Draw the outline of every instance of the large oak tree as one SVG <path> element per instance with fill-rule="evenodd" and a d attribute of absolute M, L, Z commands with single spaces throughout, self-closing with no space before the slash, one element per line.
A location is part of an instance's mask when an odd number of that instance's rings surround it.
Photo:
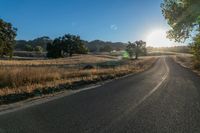
<path fill-rule="evenodd" d="M 146 42 L 145 42 L 141 40 L 139 41 L 135 41 L 134 43 L 128 42 L 128 44 L 126 50 L 129 54 L 129 55 L 131 59 L 134 55 L 136 60 L 137 58 L 138 60 L 138 58 L 140 54 L 146 55 L 147 50 L 146 49 Z"/>
<path fill-rule="evenodd" d="M 10 55 L 8 56 L 12 57 L 13 49 L 15 42 L 16 33 L 17 29 L 12 27 L 12 24 L 4 21 L 5 20 L 0 19 L 0 56 L 3 57 L 5 55 Z"/>
<path fill-rule="evenodd" d="M 199 39 L 200 35 L 200 0 L 163 0 L 165 1 L 161 4 L 162 12 L 169 25 L 171 26 L 171 30 L 168 31 L 168 38 L 173 39 L 178 42 L 183 42 L 187 39 L 191 37 L 192 33 L 193 35 L 195 34 L 196 35 L 193 40 L 194 41 L 191 45 L 195 56 L 199 59 L 200 55 L 200 43 Z"/>
<path fill-rule="evenodd" d="M 88 51 L 88 49 L 86 48 L 84 43 L 83 40 L 80 39 L 80 36 L 73 35 L 69 34 L 67 34 L 63 36 L 55 39 L 52 43 L 48 43 L 47 46 L 47 57 L 54 58 L 58 58 L 68 56 L 72 56 L 74 54 L 86 54 Z"/>

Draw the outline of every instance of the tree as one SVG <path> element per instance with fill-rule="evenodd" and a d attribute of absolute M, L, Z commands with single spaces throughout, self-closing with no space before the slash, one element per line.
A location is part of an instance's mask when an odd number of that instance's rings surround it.
<path fill-rule="evenodd" d="M 128 42 L 128 44 L 126 50 L 128 53 L 130 57 L 131 58 L 132 58 L 135 52 L 135 47 L 136 47 L 134 43 Z"/>
<path fill-rule="evenodd" d="M 177 41 L 185 41 L 185 39 L 189 38 L 191 34 L 191 31 L 193 31 L 195 27 L 198 28 L 196 27 L 200 28 L 200 20 L 199 22 L 200 16 L 200 10 L 199 5 L 200 7 L 200 1 L 198 0 L 163 0 L 165 1 L 161 4 L 162 12 L 165 18 L 168 22 L 172 29 L 169 31 L 168 32 L 168 37 Z"/>
<path fill-rule="evenodd" d="M 38 46 L 42 48 L 44 50 L 46 50 L 47 43 L 51 43 L 52 41 L 49 37 L 45 36 L 42 36 L 44 37 L 40 37 L 32 40 L 27 41 L 25 40 L 18 40 L 16 41 L 15 50 L 24 51 L 26 51 L 26 45 L 29 45 L 34 49 L 30 51 L 32 51 L 38 48 L 35 48 Z"/>
<path fill-rule="evenodd" d="M 52 43 L 48 43 L 47 45 L 47 49 L 48 53 L 47 52 L 47 57 L 56 58 L 68 56 L 72 56 L 74 54 L 85 54 L 89 51 L 88 50 L 85 46 L 85 45 L 82 40 L 81 40 L 79 36 L 78 36 L 67 34 L 62 37 L 56 38 Z"/>
<path fill-rule="evenodd" d="M 200 1 L 198 0 L 163 0 L 165 1 L 161 4 L 162 12 L 169 25 L 170 25 L 172 29 L 168 31 L 168 38 L 173 39 L 178 42 L 185 42 L 186 39 L 190 38 L 192 33 L 196 30 L 196 36 L 194 39 L 194 45 L 196 45 L 192 48 L 197 50 L 194 50 L 194 55 L 198 55 L 199 57 L 199 53 L 196 52 L 200 50 L 200 42 L 197 41 L 200 36 L 199 37 L 200 31 Z"/>
<path fill-rule="evenodd" d="M 78 48 L 76 52 L 78 54 L 86 54 L 90 51 L 89 50 L 85 45 L 85 42 L 84 44 L 81 40 L 81 42 L 78 46 Z"/>
<path fill-rule="evenodd" d="M 12 27 L 12 24 L 10 23 L 8 23 L 4 21 L 1 18 L 0 20 L 0 56 L 3 57 L 5 55 L 9 55 L 11 59 L 13 51 L 13 49 L 15 42 L 16 33 L 17 29 Z"/>
<path fill-rule="evenodd" d="M 36 52 L 41 53 L 43 52 L 43 48 L 40 46 L 36 46 L 35 49 Z"/>
<path fill-rule="evenodd" d="M 200 35 L 198 35 L 192 39 L 195 41 L 192 43 L 191 43 L 190 47 L 191 45 L 192 52 L 198 61 L 199 59 L 200 61 Z"/>
<path fill-rule="evenodd" d="M 36 48 L 38 46 L 42 47 L 42 49 L 46 49 L 47 42 L 48 43 L 53 41 L 47 36 L 42 36 L 44 37 L 40 37 L 33 40 L 28 41 L 29 44 Z"/>
<path fill-rule="evenodd" d="M 111 52 L 112 51 L 112 47 L 108 45 L 106 45 L 100 48 L 100 52 Z"/>
<path fill-rule="evenodd" d="M 63 52 L 69 56 L 71 56 L 76 53 L 77 54 L 83 54 L 87 53 L 88 50 L 87 49 L 85 46 L 85 45 L 81 39 L 80 40 L 80 36 L 78 36 L 67 34 L 68 35 L 64 35 L 62 38 L 62 44 L 61 44 L 63 48 Z"/>
<path fill-rule="evenodd" d="M 52 43 L 47 43 L 47 48 L 46 46 L 47 53 L 47 57 L 52 58 L 56 58 L 63 57 L 61 51 L 61 39 L 60 38 L 56 38 Z"/>
<path fill-rule="evenodd" d="M 25 47 L 25 51 L 33 51 L 34 50 L 32 46 L 28 44 L 26 44 Z"/>
<path fill-rule="evenodd" d="M 145 55 L 146 55 L 146 50 L 147 52 L 146 47 L 146 42 L 145 42 L 141 40 L 139 41 L 135 41 L 134 43 L 128 42 L 127 49 L 126 50 L 129 54 L 129 55 L 132 59 L 133 55 L 135 55 L 135 59 L 138 59 L 138 56 L 142 54 Z"/>

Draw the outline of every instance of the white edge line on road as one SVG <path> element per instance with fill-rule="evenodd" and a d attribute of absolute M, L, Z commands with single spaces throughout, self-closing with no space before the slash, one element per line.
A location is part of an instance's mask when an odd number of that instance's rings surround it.
<path fill-rule="evenodd" d="M 68 96 L 84 91 L 96 88 L 113 81 L 118 79 L 122 79 L 130 76 L 135 75 L 135 73 L 131 74 L 130 74 L 120 77 L 118 77 L 118 78 L 106 81 L 103 82 L 96 85 L 93 85 L 88 87 L 82 88 L 84 89 L 72 90 L 64 91 L 54 95 L 55 96 L 49 96 L 42 98 L 34 99 L 34 98 L 29 100 L 15 103 L 7 105 L 2 105 L 2 107 L 0 107 L 0 115 L 2 115 L 10 113 L 24 109 L 28 108 L 32 106 L 38 105 L 55 100 Z M 148 97 L 156 90 L 155 88 L 153 89 L 154 91 L 149 94 L 149 96 L 145 96 L 146 98 L 143 98 L 143 101 L 141 101 L 141 103 Z M 166 63 L 165 61 L 166 66 L 168 67 Z M 162 83 L 158 86 L 157 89 Z"/>
<path fill-rule="evenodd" d="M 112 123 L 111 122 L 107 128 L 101 130 L 100 133 L 102 133 L 106 131 L 110 127 L 117 121 L 119 121 L 127 114 L 131 111 L 135 109 L 141 104 L 155 92 L 164 82 L 167 78 L 169 74 L 170 71 L 168 66 L 166 62 L 166 57 L 164 57 L 164 63 L 166 68 L 166 72 L 165 73 L 162 77 L 161 79 L 162 79 L 151 91 L 147 94 L 136 104 L 128 110 L 121 114 L 122 115 L 117 118 Z"/>
<path fill-rule="evenodd" d="M 5 108 L 1 108 L 0 111 L 0 115 L 2 115 L 13 112 L 20 110 L 36 105 L 38 105 L 48 102 L 62 98 L 68 96 L 75 94 L 79 92 L 80 92 L 96 88 L 101 86 L 103 85 L 96 85 L 92 86 L 85 88 L 77 90 L 62 92 L 54 96 L 51 96 L 43 98 L 34 99 L 31 101 L 25 101 L 25 102 L 23 101 L 18 103 L 14 103 L 9 105 L 4 105 L 6 106 Z"/>
<path fill-rule="evenodd" d="M 169 73 L 169 68 L 166 62 L 166 58 L 164 58 L 164 63 L 166 67 L 167 71 L 166 72 L 161 79 L 163 79 L 158 83 L 160 84 L 158 84 L 146 95 L 135 105 L 135 108 L 148 98 L 150 96 L 160 87 L 167 78 Z"/>

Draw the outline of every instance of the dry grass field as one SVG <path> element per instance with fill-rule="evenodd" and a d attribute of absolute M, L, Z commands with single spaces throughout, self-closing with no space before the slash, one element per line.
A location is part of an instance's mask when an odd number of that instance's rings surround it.
<path fill-rule="evenodd" d="M 184 67 L 188 68 L 192 70 L 200 75 L 200 62 L 194 59 L 192 55 L 190 54 L 178 54 L 180 55 L 173 56 L 174 60 L 178 63 Z"/>
<path fill-rule="evenodd" d="M 4 97 L 1 101 L 2 103 L 7 97 L 5 96 L 14 96 L 20 94 L 32 94 L 31 97 L 36 93 L 40 95 L 43 93 L 53 93 L 55 88 L 55 91 L 66 89 L 74 89 L 80 86 L 85 84 L 96 83 L 96 82 L 108 79 L 112 79 L 116 77 L 121 76 L 132 73 L 140 72 L 150 67 L 156 59 L 155 57 L 143 58 L 139 60 L 118 60 L 118 58 L 112 56 L 102 55 L 86 55 L 82 56 L 76 56 L 69 58 L 60 59 L 44 60 L 0 60 L 0 94 L 1 98 Z M 93 68 L 86 68 L 89 64 Z M 51 91 L 47 92 L 46 91 Z"/>

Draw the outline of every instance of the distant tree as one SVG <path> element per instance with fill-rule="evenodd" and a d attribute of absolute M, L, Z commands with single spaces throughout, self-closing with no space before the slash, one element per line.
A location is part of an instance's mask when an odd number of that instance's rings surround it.
<path fill-rule="evenodd" d="M 25 46 L 25 51 L 33 51 L 34 49 L 31 45 L 27 44 Z"/>
<path fill-rule="evenodd" d="M 128 42 L 128 44 L 126 50 L 128 53 L 130 57 L 131 58 L 132 58 L 135 52 L 136 46 L 134 43 Z"/>
<path fill-rule="evenodd" d="M 152 52 L 158 51 L 165 52 L 170 52 L 185 53 L 191 53 L 191 50 L 189 46 L 174 46 L 172 47 L 147 47 L 147 51 Z"/>
<path fill-rule="evenodd" d="M 40 46 L 36 46 L 35 49 L 36 52 L 41 53 L 43 52 L 43 48 Z"/>
<path fill-rule="evenodd" d="M 26 45 L 29 43 L 25 40 L 16 40 L 16 43 L 14 49 L 17 51 L 25 51 Z"/>
<path fill-rule="evenodd" d="M 8 23 L 4 21 L 1 18 L 0 20 L 0 56 L 3 57 L 5 55 L 9 55 L 11 59 L 13 51 L 13 49 L 15 42 L 16 33 L 17 29 L 12 27 L 12 24 L 10 23 Z"/>
<path fill-rule="evenodd" d="M 141 40 L 139 41 L 135 41 L 134 43 L 128 42 L 127 48 L 126 51 L 130 54 L 128 55 L 132 58 L 135 54 L 135 59 L 138 59 L 139 55 L 144 54 L 142 55 L 146 55 L 147 50 L 146 49 L 146 42 L 145 42 Z"/>
<path fill-rule="evenodd" d="M 198 39 L 200 36 L 200 0 L 163 0 L 165 1 L 161 4 L 162 12 L 169 25 L 171 26 L 171 30 L 169 31 L 168 32 L 168 38 L 173 39 L 178 42 L 183 42 L 187 39 L 191 37 L 191 33 L 196 33 L 196 37 L 194 39 L 194 43 L 191 44 L 193 45 L 192 47 L 194 54 L 197 58 L 200 56 L 198 51 L 200 51 L 200 43 L 198 40 Z"/>
<path fill-rule="evenodd" d="M 106 45 L 100 48 L 100 52 L 111 52 L 112 51 L 112 47 L 108 45 Z"/>
<path fill-rule="evenodd" d="M 62 38 L 62 45 L 64 54 L 69 55 L 67 56 L 71 56 L 76 53 L 79 54 L 83 54 L 87 53 L 88 50 L 87 49 L 85 46 L 85 45 L 81 39 L 80 40 L 80 36 L 78 36 L 67 34 L 68 35 L 64 35 Z"/>
<path fill-rule="evenodd" d="M 61 39 L 60 38 L 56 38 L 52 43 L 47 43 L 47 49 L 46 47 L 47 53 L 47 57 L 52 58 L 56 58 L 63 57 L 62 53 L 61 50 L 62 52 L 61 43 Z"/>
<path fill-rule="evenodd" d="M 47 43 L 52 42 L 52 40 L 47 36 L 42 36 L 44 37 L 40 37 L 33 40 L 29 41 L 29 44 L 36 48 L 38 46 L 43 47 L 41 48 L 46 49 Z"/>
<path fill-rule="evenodd" d="M 85 44 L 91 53 L 92 52 L 109 52 L 111 50 L 115 50 L 119 51 L 127 49 L 126 48 L 126 46 L 127 44 L 120 42 L 110 42 L 98 40 L 93 40 L 95 41 L 85 42 Z M 108 49 L 108 50 L 106 49 L 107 47 Z"/>
<path fill-rule="evenodd" d="M 78 54 L 86 54 L 90 51 L 89 50 L 82 41 L 81 42 L 78 46 L 78 48 L 76 52 Z"/>
<path fill-rule="evenodd" d="M 18 40 L 16 41 L 15 50 L 22 51 L 26 51 L 26 45 L 32 45 L 30 46 L 34 49 L 32 50 L 36 49 L 37 46 L 39 46 L 44 50 L 46 50 L 47 44 L 47 43 L 51 43 L 52 41 L 49 37 L 45 36 L 42 37 L 41 37 L 31 40 L 28 41 L 24 40 Z"/>
<path fill-rule="evenodd" d="M 67 34 L 62 37 L 56 38 L 52 43 L 48 43 L 47 46 L 47 50 L 46 48 L 47 52 L 48 50 L 47 57 L 56 58 L 67 56 L 72 56 L 74 54 L 85 54 L 89 51 L 88 50 L 85 46 L 85 45 L 82 40 L 81 40 L 79 36 L 78 36 Z"/>

